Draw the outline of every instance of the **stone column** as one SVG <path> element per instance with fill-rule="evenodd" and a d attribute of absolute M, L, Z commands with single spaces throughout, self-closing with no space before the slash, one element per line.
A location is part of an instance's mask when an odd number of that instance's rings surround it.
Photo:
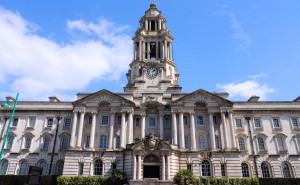
<path fill-rule="evenodd" d="M 141 138 L 144 138 L 145 136 L 145 119 L 146 115 L 144 114 L 142 114 L 141 117 Z"/>
<path fill-rule="evenodd" d="M 161 42 L 161 59 L 164 59 L 165 55 L 164 52 L 164 49 L 165 51 L 163 42 Z"/>
<path fill-rule="evenodd" d="M 174 111 L 172 111 L 172 133 L 173 139 L 172 144 L 174 145 L 178 145 L 177 131 L 177 127 L 176 112 Z"/>
<path fill-rule="evenodd" d="M 225 146 L 225 150 L 228 150 L 229 149 L 228 142 L 228 136 L 226 124 L 225 112 L 221 112 L 222 124 L 223 131 L 224 137 L 223 136 Z"/>
<path fill-rule="evenodd" d="M 158 47 L 158 43 L 160 42 L 156 42 L 156 49 L 155 47 L 156 51 L 156 57 L 154 58 L 158 59 L 158 54 L 159 52 Z"/>
<path fill-rule="evenodd" d="M 191 150 L 196 150 L 196 143 L 195 128 L 195 121 L 194 112 L 190 112 L 190 128 L 191 144 Z"/>
<path fill-rule="evenodd" d="M 228 114 L 229 118 L 229 122 L 230 132 L 232 148 L 237 149 L 237 146 L 235 138 L 234 134 L 235 135 L 233 123 L 232 112 L 229 112 Z"/>
<path fill-rule="evenodd" d="M 90 148 L 93 149 L 94 149 L 95 132 L 96 128 L 96 117 L 97 113 L 96 112 L 92 112 L 92 123 L 91 128 L 90 143 Z"/>
<path fill-rule="evenodd" d="M 148 20 L 145 20 L 145 29 L 148 30 Z"/>
<path fill-rule="evenodd" d="M 161 114 L 159 115 L 160 117 L 160 139 L 164 139 L 164 131 L 163 120 L 163 116 L 165 115 Z"/>
<path fill-rule="evenodd" d="M 147 42 L 147 59 L 150 59 L 150 42 Z"/>
<path fill-rule="evenodd" d="M 165 157 L 166 156 L 162 155 L 162 180 L 165 180 Z"/>
<path fill-rule="evenodd" d="M 115 112 L 111 112 L 110 117 L 110 123 L 109 138 L 108 149 L 113 149 L 113 144 L 114 134 L 114 130 L 115 116 Z"/>
<path fill-rule="evenodd" d="M 214 125 L 213 118 L 213 114 L 211 113 L 209 113 L 209 118 L 210 132 L 211 148 L 211 150 L 216 150 L 215 134 Z"/>
<path fill-rule="evenodd" d="M 172 59 L 172 43 L 170 43 L 169 46 L 169 57 L 171 61 Z"/>
<path fill-rule="evenodd" d="M 126 133 L 125 128 L 125 112 L 122 112 L 121 127 L 120 133 L 121 131 L 120 136 L 120 146 L 121 148 L 125 148 L 125 142 L 126 144 L 125 137 L 125 133 L 126 135 L 125 131 Z"/>
<path fill-rule="evenodd" d="M 168 155 L 166 156 L 167 162 L 167 173 L 166 171 L 167 175 L 167 180 L 171 179 L 170 178 L 170 156 Z"/>
<path fill-rule="evenodd" d="M 128 121 L 127 134 L 127 138 L 128 144 L 134 143 L 133 142 L 133 112 L 128 112 Z"/>
<path fill-rule="evenodd" d="M 141 155 L 138 155 L 138 179 L 141 180 L 142 179 L 141 168 L 142 164 L 141 163 Z"/>
<path fill-rule="evenodd" d="M 73 116 L 72 131 L 71 135 L 70 148 L 75 148 L 75 142 L 76 132 L 77 120 L 77 116 L 78 112 L 76 111 L 74 111 Z"/>
<path fill-rule="evenodd" d="M 183 112 L 179 112 L 179 148 L 181 149 L 185 149 L 185 145 L 184 138 L 185 140 L 184 133 L 184 129 L 183 116 Z"/>
<path fill-rule="evenodd" d="M 136 155 L 133 155 L 133 159 L 134 157 L 133 162 L 133 180 L 136 180 Z"/>
<path fill-rule="evenodd" d="M 84 118 L 85 112 L 81 112 L 80 115 L 80 120 L 79 124 L 78 135 L 77 140 L 78 138 L 77 143 L 77 148 L 81 148 L 82 139 L 83 131 Z"/>
<path fill-rule="evenodd" d="M 164 47 L 165 51 L 164 50 L 165 54 L 164 55 L 166 59 L 168 58 L 167 49 L 168 51 L 167 45 L 167 41 L 165 39 L 164 43 Z"/>
<path fill-rule="evenodd" d="M 158 30 L 161 30 L 161 20 L 158 20 Z"/>
<path fill-rule="evenodd" d="M 142 41 L 140 39 L 139 44 L 139 49 L 138 53 L 140 54 L 138 54 L 139 60 L 141 60 L 142 50 Z"/>

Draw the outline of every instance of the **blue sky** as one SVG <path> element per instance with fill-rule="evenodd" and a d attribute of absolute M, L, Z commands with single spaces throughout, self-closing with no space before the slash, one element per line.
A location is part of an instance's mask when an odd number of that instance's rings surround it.
<path fill-rule="evenodd" d="M 77 92 L 95 92 L 101 89 L 105 89 L 115 92 L 122 92 L 127 80 L 125 75 L 132 60 L 132 43 L 131 39 L 139 25 L 138 20 L 142 17 L 152 1 L 140 0 L 118 1 L 89 0 L 39 1 L 3 0 L 0 5 L 0 100 L 19 91 L 21 100 L 46 100 L 50 96 L 56 95 L 63 101 L 74 100 Z M 175 39 L 173 47 L 175 63 L 180 74 L 180 84 L 183 88 L 183 92 L 192 92 L 198 89 L 204 89 L 208 91 L 226 91 L 230 93 L 230 99 L 234 101 L 245 101 L 252 95 L 260 95 L 262 100 L 279 101 L 291 101 L 300 95 L 299 75 L 300 63 L 300 4 L 299 0 L 279 1 L 260 1 L 256 0 L 234 1 L 216 1 L 192 0 L 186 1 L 172 0 L 156 0 L 156 4 L 168 21 L 167 26 Z"/>

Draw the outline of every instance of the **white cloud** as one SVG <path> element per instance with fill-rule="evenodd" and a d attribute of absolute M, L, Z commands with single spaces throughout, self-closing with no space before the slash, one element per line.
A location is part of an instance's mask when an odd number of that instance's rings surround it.
<path fill-rule="evenodd" d="M 263 85 L 253 80 L 248 80 L 243 82 L 238 83 L 218 84 L 217 83 L 217 88 L 221 89 L 229 93 L 230 94 L 230 98 L 245 98 L 247 99 L 254 95 L 260 96 L 261 101 L 266 99 L 268 94 L 276 92 L 274 91 L 276 90 L 272 88 L 267 85 Z"/>
<path fill-rule="evenodd" d="M 233 31 L 233 37 L 239 41 L 240 43 L 240 47 L 244 49 L 248 47 L 251 43 L 251 39 L 249 35 L 244 30 L 242 26 L 236 17 L 235 14 L 232 13 L 227 11 L 221 11 L 222 16 L 223 15 L 227 15 L 229 17 L 231 25 L 231 27 Z"/>
<path fill-rule="evenodd" d="M 12 12 L 0 7 L 0 26 L 1 30 L 0 39 L 0 95 L 1 99 L 9 93 L 20 92 L 22 100 L 40 100 L 52 95 L 59 95 L 66 98 L 71 98 L 68 92 L 73 91 L 82 90 L 93 80 L 116 80 L 128 70 L 128 65 L 132 58 L 132 42 L 130 36 L 123 32 L 128 26 L 119 26 L 102 18 L 96 23 L 90 23 L 83 20 L 71 20 L 67 21 L 67 26 L 72 36 L 72 42 L 67 44 L 62 45 L 45 37 L 40 36 L 35 33 L 37 26 L 26 21 L 18 14 Z M 80 35 L 86 34 L 85 38 L 76 37 L 76 33 Z"/>
<path fill-rule="evenodd" d="M 258 73 L 260 74 L 250 75 L 248 76 L 249 78 L 254 80 L 260 78 L 267 76 L 267 74 L 263 73 Z"/>

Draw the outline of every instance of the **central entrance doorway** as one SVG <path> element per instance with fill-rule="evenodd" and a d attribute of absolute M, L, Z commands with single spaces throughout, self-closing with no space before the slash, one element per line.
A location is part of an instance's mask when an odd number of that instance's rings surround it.
<path fill-rule="evenodd" d="M 143 174 L 143 178 L 156 178 L 160 179 L 160 163 L 159 159 L 156 155 L 152 154 L 148 154 L 144 159 Z"/>

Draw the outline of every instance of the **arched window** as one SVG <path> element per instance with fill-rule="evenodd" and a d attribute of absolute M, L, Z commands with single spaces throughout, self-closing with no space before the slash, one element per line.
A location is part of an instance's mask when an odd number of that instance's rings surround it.
<path fill-rule="evenodd" d="M 28 162 L 25 160 L 21 160 L 19 166 L 19 175 L 26 175 L 28 172 Z"/>
<path fill-rule="evenodd" d="M 101 135 L 100 137 L 99 148 L 107 148 L 107 136 L 105 135 Z"/>
<path fill-rule="evenodd" d="M 207 160 L 203 160 L 201 164 L 202 170 L 202 176 L 206 177 L 211 176 L 211 169 L 210 162 Z"/>
<path fill-rule="evenodd" d="M 69 137 L 65 135 L 61 137 L 60 149 L 64 149 L 62 150 L 68 149 L 69 145 Z"/>
<path fill-rule="evenodd" d="M 14 137 L 13 135 L 10 135 L 7 140 L 6 145 L 6 149 L 11 149 L 13 145 Z"/>
<path fill-rule="evenodd" d="M 242 170 L 242 176 L 245 177 L 250 177 L 248 164 L 247 163 L 243 163 L 241 164 Z"/>
<path fill-rule="evenodd" d="M 42 149 L 47 150 L 48 150 L 50 142 L 50 137 L 49 136 L 45 136 L 44 138 L 43 136 L 43 144 Z"/>
<path fill-rule="evenodd" d="M 97 159 L 94 163 L 94 175 L 102 175 L 103 169 L 103 162 L 99 159 Z"/>
<path fill-rule="evenodd" d="M 282 163 L 282 170 L 284 179 L 285 178 L 291 178 L 292 176 L 289 163 L 285 162 Z"/>
<path fill-rule="evenodd" d="M 238 139 L 239 149 L 242 151 L 246 150 L 245 149 L 245 143 L 244 138 L 240 137 Z"/>
<path fill-rule="evenodd" d="M 5 175 L 7 172 L 8 165 L 8 161 L 5 159 L 4 158 L 1 162 L 0 167 L 0 175 Z"/>
<path fill-rule="evenodd" d="M 65 161 L 61 160 L 57 162 L 56 169 L 56 175 L 62 175 L 63 174 L 64 162 Z"/>
<path fill-rule="evenodd" d="M 270 173 L 269 166 L 267 163 L 263 162 L 261 165 L 262 176 L 265 178 L 270 177 L 271 177 Z"/>
<path fill-rule="evenodd" d="M 257 139 L 259 151 L 265 151 L 265 146 L 264 139 L 262 137 L 258 137 Z"/>
<path fill-rule="evenodd" d="M 37 166 L 41 168 L 42 168 L 42 174 L 45 175 L 46 174 L 47 166 L 47 162 L 44 160 L 40 160 L 39 162 L 38 160 Z"/>
<path fill-rule="evenodd" d="M 198 138 L 198 143 L 200 151 L 201 150 L 205 150 L 206 148 L 205 137 L 202 135 L 201 134 Z"/>

